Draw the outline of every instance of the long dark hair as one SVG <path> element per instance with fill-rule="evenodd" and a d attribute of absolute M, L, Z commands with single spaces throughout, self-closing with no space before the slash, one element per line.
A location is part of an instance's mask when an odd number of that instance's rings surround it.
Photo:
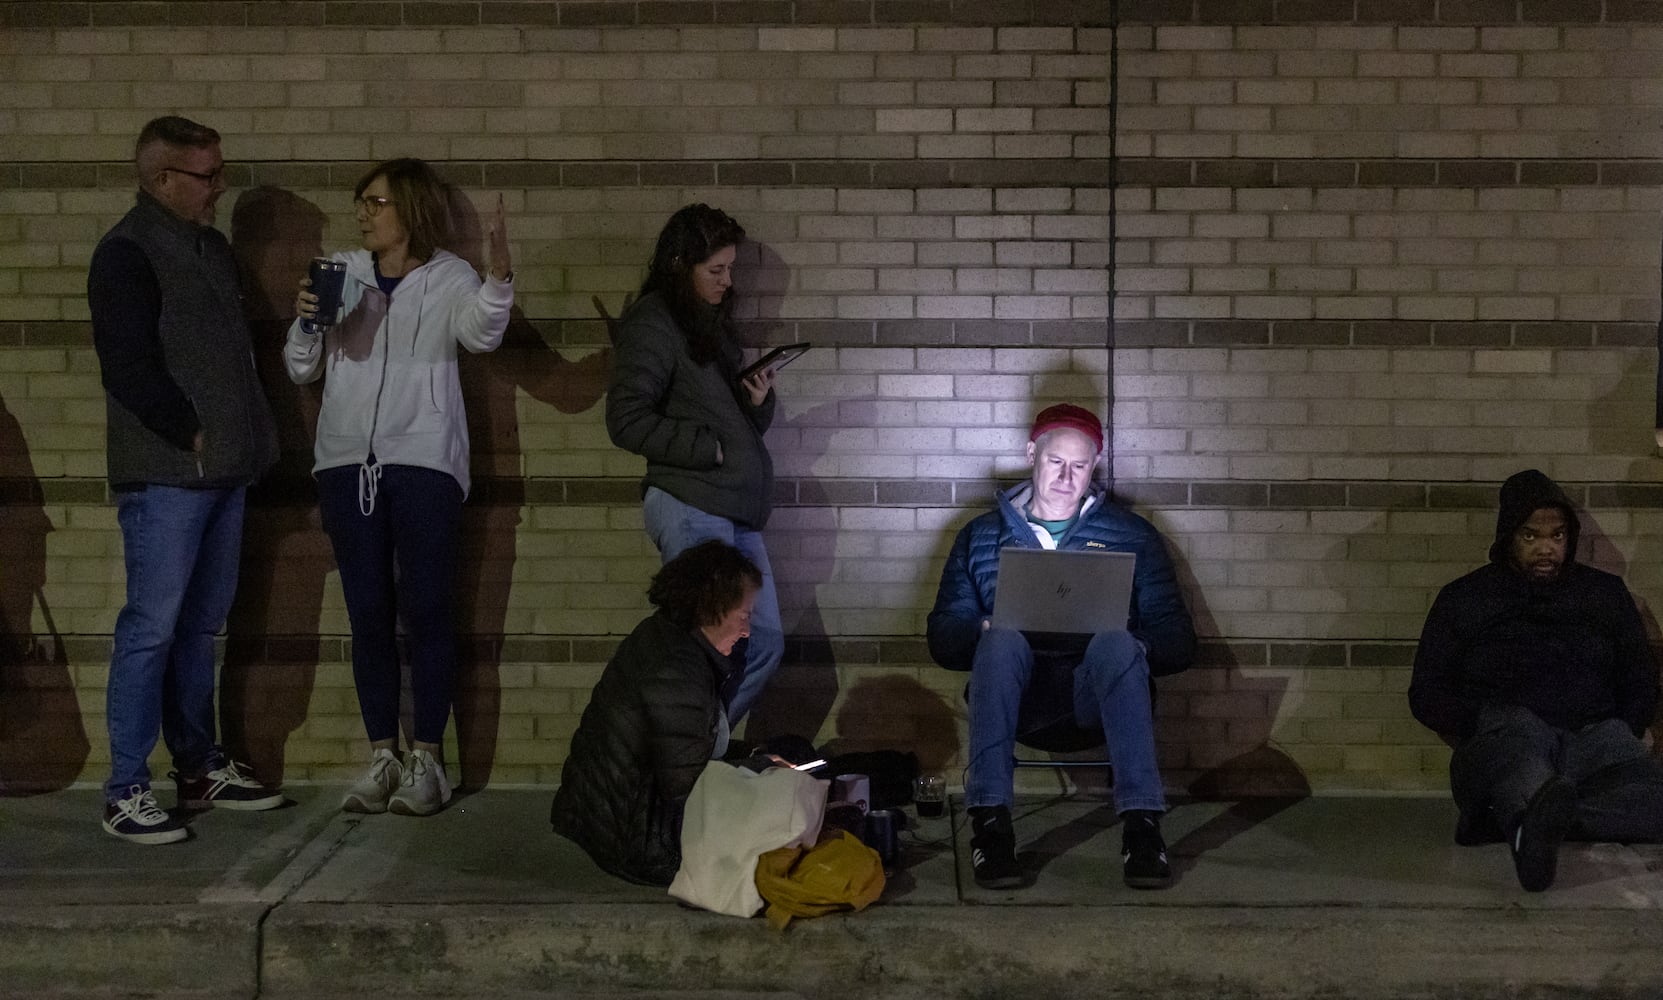
<path fill-rule="evenodd" d="M 762 575 L 756 566 L 739 550 L 719 540 L 711 539 L 688 548 L 662 567 L 652 580 L 647 593 L 649 601 L 671 620 L 686 628 L 715 625 L 742 603 L 745 594 L 762 586 Z"/>
<path fill-rule="evenodd" d="M 704 364 L 718 357 L 721 334 L 734 335 L 732 308 L 735 296 L 731 288 L 711 317 L 711 307 L 699 298 L 694 289 L 692 277 L 694 267 L 726 247 L 739 245 L 745 239 L 745 230 L 738 222 L 719 209 L 700 203 L 683 207 L 673 214 L 661 230 L 640 291 L 641 298 L 652 292 L 659 292 L 677 323 L 688 339 L 690 354 L 697 363 Z"/>
<path fill-rule="evenodd" d="M 436 250 L 447 245 L 450 240 L 449 186 L 425 161 L 414 158 L 398 158 L 378 164 L 363 175 L 355 187 L 354 196 L 359 197 L 378 175 L 386 179 L 394 210 L 408 235 L 410 256 L 424 262 L 430 260 Z"/>

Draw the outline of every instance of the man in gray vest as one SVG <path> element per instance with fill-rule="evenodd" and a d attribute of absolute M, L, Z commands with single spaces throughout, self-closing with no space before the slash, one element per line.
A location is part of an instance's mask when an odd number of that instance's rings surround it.
<path fill-rule="evenodd" d="M 229 613 L 237 582 L 246 488 L 276 462 L 277 444 L 273 422 L 256 374 L 234 261 L 227 240 L 213 227 L 216 201 L 226 188 L 218 132 L 187 119 L 168 115 L 148 122 L 135 143 L 139 188 L 135 207 L 105 235 L 93 254 L 88 279 L 88 302 L 107 401 L 108 471 L 125 548 L 126 602 L 116 621 L 107 689 L 107 718 L 112 760 L 103 823 L 107 833 L 138 844 L 162 844 L 187 838 L 181 812 L 201 808 L 270 809 L 282 804 L 282 793 L 262 786 L 226 757 L 216 740 L 214 639 Z M 160 732 L 172 756 L 179 808 L 172 816 L 156 804 L 146 763 Z"/>

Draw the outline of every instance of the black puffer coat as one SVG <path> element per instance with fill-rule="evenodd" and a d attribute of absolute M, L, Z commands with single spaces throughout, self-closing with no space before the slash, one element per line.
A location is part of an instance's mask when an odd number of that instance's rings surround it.
<path fill-rule="evenodd" d="M 1623 581 L 1615 575 L 1575 562 L 1580 522 L 1565 493 L 1544 474 L 1531 469 L 1511 477 L 1502 487 L 1495 539 L 1490 551 L 1490 563 L 1448 584 L 1438 594 L 1427 617 L 1414 662 L 1408 700 L 1415 718 L 1454 745 L 1471 736 L 1481 706 L 1487 703 L 1523 706 L 1554 727 L 1573 730 L 1605 719 L 1620 718 L 1638 735 L 1651 721 L 1658 701 L 1658 675 L 1640 615 Z M 1515 567 L 1511 548 L 1514 532 L 1539 509 L 1558 508 L 1567 518 L 1567 551 L 1562 572 L 1550 581 L 1533 581 Z"/>
<path fill-rule="evenodd" d="M 715 748 L 721 708 L 719 691 L 732 665 L 698 634 L 658 613 L 642 621 L 618 648 L 595 687 L 572 742 L 550 813 L 554 830 L 579 844 L 602 869 L 633 882 L 668 886 L 680 865 L 679 839 L 684 803 Z"/>

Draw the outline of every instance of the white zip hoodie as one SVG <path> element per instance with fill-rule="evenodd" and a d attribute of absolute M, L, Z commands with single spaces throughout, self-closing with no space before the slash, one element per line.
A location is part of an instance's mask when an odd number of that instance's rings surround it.
<path fill-rule="evenodd" d="M 450 473 L 466 495 L 470 489 L 468 432 L 457 368 L 457 343 L 476 354 L 496 350 L 508 325 L 513 298 L 513 284 L 489 278 L 482 284 L 471 265 L 442 248 L 404 277 L 389 298 L 377 285 L 369 250 L 342 251 L 332 257 L 348 265 L 338 322 L 321 336 L 306 334 L 298 318 L 290 327 L 285 346 L 285 365 L 292 382 L 305 385 L 327 374 L 316 436 L 314 471 L 360 464 L 360 504 L 366 515 L 372 511 L 381 463 L 415 466 Z"/>

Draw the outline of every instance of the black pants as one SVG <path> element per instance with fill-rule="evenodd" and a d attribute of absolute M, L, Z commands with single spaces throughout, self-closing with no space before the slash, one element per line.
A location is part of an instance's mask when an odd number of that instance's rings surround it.
<path fill-rule="evenodd" d="M 1504 833 L 1511 834 L 1532 795 L 1555 774 L 1575 784 L 1579 798 L 1569 836 L 1580 841 L 1663 842 L 1663 767 L 1621 720 L 1606 720 L 1575 731 L 1553 728 L 1529 710 L 1518 706 L 1488 705 L 1482 708 L 1476 733 L 1454 751 L 1450 768 L 1452 794 L 1465 817 L 1490 817 Z"/>
<path fill-rule="evenodd" d="M 402 678 L 396 635 L 401 621 L 405 630 L 413 705 L 413 742 L 441 743 L 450 715 L 457 668 L 453 591 L 463 497 L 461 487 L 446 473 L 411 466 L 384 465 L 367 496 L 359 465 L 321 470 L 317 475 L 322 525 L 332 542 L 352 631 L 353 674 L 367 736 L 372 741 L 398 738 Z"/>

